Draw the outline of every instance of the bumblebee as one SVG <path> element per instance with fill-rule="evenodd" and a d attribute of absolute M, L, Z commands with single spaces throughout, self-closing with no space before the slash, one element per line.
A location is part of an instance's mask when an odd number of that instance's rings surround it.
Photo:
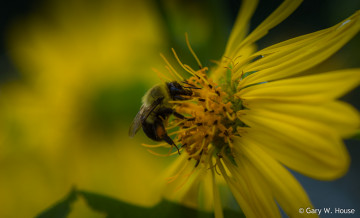
<path fill-rule="evenodd" d="M 172 109 L 173 104 L 168 101 L 175 100 L 183 100 L 187 99 L 186 96 L 191 96 L 192 92 L 189 87 L 184 87 L 174 80 L 173 82 L 168 82 L 156 85 L 146 92 L 142 99 L 142 105 L 139 111 L 135 117 L 129 129 L 129 136 L 133 137 L 138 131 L 142 127 L 143 131 L 147 136 L 149 138 L 155 141 L 164 141 L 169 144 L 175 146 L 180 154 L 179 149 L 173 141 L 168 135 L 165 129 L 165 123 L 170 115 L 173 115 L 181 119 L 184 119 L 184 116 L 178 113 Z"/>

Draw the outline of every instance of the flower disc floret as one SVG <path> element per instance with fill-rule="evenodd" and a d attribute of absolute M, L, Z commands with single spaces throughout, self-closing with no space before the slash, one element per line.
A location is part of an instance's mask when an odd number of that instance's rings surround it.
<path fill-rule="evenodd" d="M 214 145 L 219 154 L 222 149 L 230 148 L 232 147 L 233 137 L 238 134 L 234 125 L 237 118 L 233 109 L 233 105 L 231 101 L 229 101 L 229 94 L 222 90 L 220 86 L 207 77 L 206 72 L 206 67 L 196 72 L 196 74 L 184 82 L 192 89 L 193 93 L 191 99 L 184 101 L 176 101 L 175 109 L 178 113 L 186 115 L 186 119 L 177 119 L 175 120 L 180 128 L 179 134 L 177 134 L 177 141 L 181 143 L 183 148 L 189 155 L 189 157 L 197 161 L 196 166 L 198 165 L 203 155 L 209 155 L 210 144 Z"/>

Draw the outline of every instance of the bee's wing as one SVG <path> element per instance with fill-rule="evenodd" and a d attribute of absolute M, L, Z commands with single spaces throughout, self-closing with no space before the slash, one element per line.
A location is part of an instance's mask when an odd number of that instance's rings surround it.
<path fill-rule="evenodd" d="M 145 111 L 146 113 L 146 110 L 147 106 L 146 108 L 144 105 L 142 105 L 139 111 L 132 122 L 129 129 L 129 136 L 132 137 L 136 134 L 141 127 L 143 119 L 142 118 Z"/>
<path fill-rule="evenodd" d="M 158 98 L 149 106 L 142 105 L 139 111 L 132 122 L 129 129 L 129 136 L 132 137 L 136 134 L 141 127 L 142 126 L 142 122 L 145 121 L 155 108 L 162 102 L 163 98 Z"/>

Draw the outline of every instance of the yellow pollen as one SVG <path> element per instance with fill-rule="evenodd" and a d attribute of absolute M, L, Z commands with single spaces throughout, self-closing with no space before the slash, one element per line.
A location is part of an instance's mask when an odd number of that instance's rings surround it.
<path fill-rule="evenodd" d="M 195 159 L 195 168 L 201 163 L 206 167 L 215 155 L 219 158 L 225 155 L 231 159 L 233 158 L 232 153 L 233 143 L 234 137 L 240 136 L 241 132 L 245 131 L 246 125 L 238 119 L 240 113 L 244 113 L 244 107 L 241 100 L 235 93 L 236 88 L 233 84 L 233 77 L 229 80 L 221 80 L 219 85 L 207 76 L 208 67 L 203 67 L 190 45 L 187 34 L 186 35 L 186 42 L 191 53 L 199 65 L 200 69 L 196 71 L 188 65 L 182 63 L 174 49 L 172 49 L 175 58 L 181 67 L 192 76 L 187 79 L 177 72 L 163 54 L 160 54 L 166 64 L 165 68 L 169 71 L 169 73 L 179 84 L 183 84 L 184 89 L 189 89 L 191 96 L 188 95 L 168 101 L 174 112 L 174 117 L 163 121 L 166 123 L 166 130 L 176 146 L 181 148 L 182 153 L 187 153 L 188 160 Z M 177 154 L 177 151 L 171 153 L 173 146 L 162 142 L 159 146 L 143 145 L 149 148 L 165 147 L 170 149 L 168 154 L 161 154 L 149 149 L 149 152 L 158 156 L 168 156 Z M 227 61 L 226 68 L 232 72 L 238 64 L 237 60 L 240 56 L 233 59 L 224 56 Z M 159 71 L 154 70 L 160 76 L 168 80 L 170 79 Z M 177 176 L 169 178 L 170 181 L 176 180 Z"/>
<path fill-rule="evenodd" d="M 231 125 L 237 118 L 236 114 L 232 108 L 233 107 L 232 103 L 228 100 L 228 94 L 221 89 L 217 84 L 207 77 L 205 68 L 202 68 L 191 77 L 185 81 L 190 87 L 195 87 L 191 89 L 193 93 L 190 100 L 182 101 L 176 101 L 174 109 L 177 113 L 183 114 L 186 118 L 185 119 L 175 118 L 174 122 L 178 123 L 180 129 L 176 132 L 176 136 L 175 140 L 182 144 L 183 151 L 187 152 L 190 158 L 195 159 L 199 163 L 203 155 L 212 155 L 208 153 L 211 143 L 220 150 L 224 146 L 232 147 L 233 136 L 238 133 Z M 214 145 L 214 141 L 222 142 Z"/>

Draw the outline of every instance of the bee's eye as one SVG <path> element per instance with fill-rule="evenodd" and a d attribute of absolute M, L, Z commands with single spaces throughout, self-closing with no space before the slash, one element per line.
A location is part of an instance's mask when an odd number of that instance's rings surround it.
<path fill-rule="evenodd" d="M 168 86 L 170 93 L 175 94 L 176 94 L 182 91 L 183 89 L 181 85 L 177 83 L 173 82 L 172 83 L 168 83 Z"/>

